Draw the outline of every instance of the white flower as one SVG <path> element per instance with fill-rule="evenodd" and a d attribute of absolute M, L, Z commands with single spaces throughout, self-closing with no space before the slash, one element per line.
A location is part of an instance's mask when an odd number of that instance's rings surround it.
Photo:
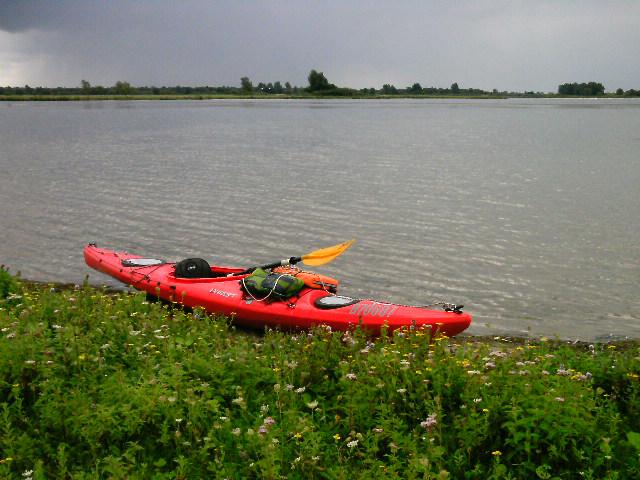
<path fill-rule="evenodd" d="M 482 398 L 474 398 L 473 400 L 474 404 L 475 402 L 476 404 L 481 402 L 482 400 Z"/>
<path fill-rule="evenodd" d="M 353 440 L 347 443 L 347 447 L 352 448 L 356 447 L 358 444 L 358 440 L 356 439 L 357 440 Z"/>
<path fill-rule="evenodd" d="M 425 429 L 428 430 L 432 429 L 436 424 L 437 426 L 437 419 L 436 421 L 437 413 L 433 413 L 428 416 L 426 420 L 420 423 L 420 426 Z"/>
<path fill-rule="evenodd" d="M 302 387 L 301 387 L 295 390 L 296 393 L 301 393 L 305 392 L 306 388 L 304 386 Z"/>
<path fill-rule="evenodd" d="M 354 373 L 347 373 L 345 376 L 346 379 L 353 381 L 357 380 L 357 375 Z"/>

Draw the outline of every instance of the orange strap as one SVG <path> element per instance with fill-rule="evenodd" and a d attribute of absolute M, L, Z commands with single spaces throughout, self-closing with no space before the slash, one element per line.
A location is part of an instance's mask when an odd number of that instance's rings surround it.
<path fill-rule="evenodd" d="M 313 272 L 305 271 L 293 266 L 283 266 L 272 269 L 273 272 L 281 274 L 286 274 L 294 276 L 302 280 L 307 287 L 314 289 L 320 289 L 324 290 L 337 289 L 339 281 L 333 278 Z"/>

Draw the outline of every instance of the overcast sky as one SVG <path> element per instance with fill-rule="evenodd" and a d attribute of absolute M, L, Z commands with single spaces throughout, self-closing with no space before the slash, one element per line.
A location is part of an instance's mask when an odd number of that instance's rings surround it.
<path fill-rule="evenodd" d="M 83 78 L 95 85 L 111 86 L 120 79 L 137 86 L 210 85 L 239 85 L 241 76 L 248 76 L 254 83 L 282 81 L 305 87 L 310 69 L 322 71 L 331 83 L 355 88 L 376 87 L 389 83 L 401 88 L 418 82 L 423 86 L 449 87 L 455 81 L 462 87 L 519 91 L 556 91 L 559 83 L 599 81 L 609 90 L 640 88 L 640 0 L 502 0 L 484 1 L 390 0 L 386 1 L 332 0 L 255 0 L 0 0 L 0 86 L 78 86 Z"/>

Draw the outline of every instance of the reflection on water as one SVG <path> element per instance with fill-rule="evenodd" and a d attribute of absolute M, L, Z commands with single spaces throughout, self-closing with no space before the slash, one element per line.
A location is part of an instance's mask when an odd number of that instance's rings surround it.
<path fill-rule="evenodd" d="M 2 233 L 0 261 L 31 279 L 80 282 L 88 272 L 93 283 L 116 283 L 84 266 L 81 247 L 87 242 L 173 259 L 200 255 L 213 263 L 249 265 L 300 254 L 354 237 L 359 240 L 348 252 L 321 271 L 342 279 L 342 293 L 420 305 L 442 299 L 462 303 L 476 317 L 470 333 L 527 333 L 586 339 L 608 334 L 640 337 L 638 282 L 640 223 L 640 161 L 640 102 L 630 100 L 382 101 L 232 101 L 0 103 L 0 226 Z"/>

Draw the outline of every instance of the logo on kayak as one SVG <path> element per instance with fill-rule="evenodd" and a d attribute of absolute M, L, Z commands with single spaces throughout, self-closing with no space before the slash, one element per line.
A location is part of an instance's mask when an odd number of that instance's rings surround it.
<path fill-rule="evenodd" d="M 214 288 L 212 288 L 209 292 L 209 293 L 213 293 L 227 298 L 236 296 L 238 294 L 234 293 L 228 292 Z"/>
<path fill-rule="evenodd" d="M 399 307 L 399 305 L 388 304 L 370 303 L 359 302 L 351 307 L 348 314 L 359 315 L 367 315 L 383 317 L 390 317 Z"/>

